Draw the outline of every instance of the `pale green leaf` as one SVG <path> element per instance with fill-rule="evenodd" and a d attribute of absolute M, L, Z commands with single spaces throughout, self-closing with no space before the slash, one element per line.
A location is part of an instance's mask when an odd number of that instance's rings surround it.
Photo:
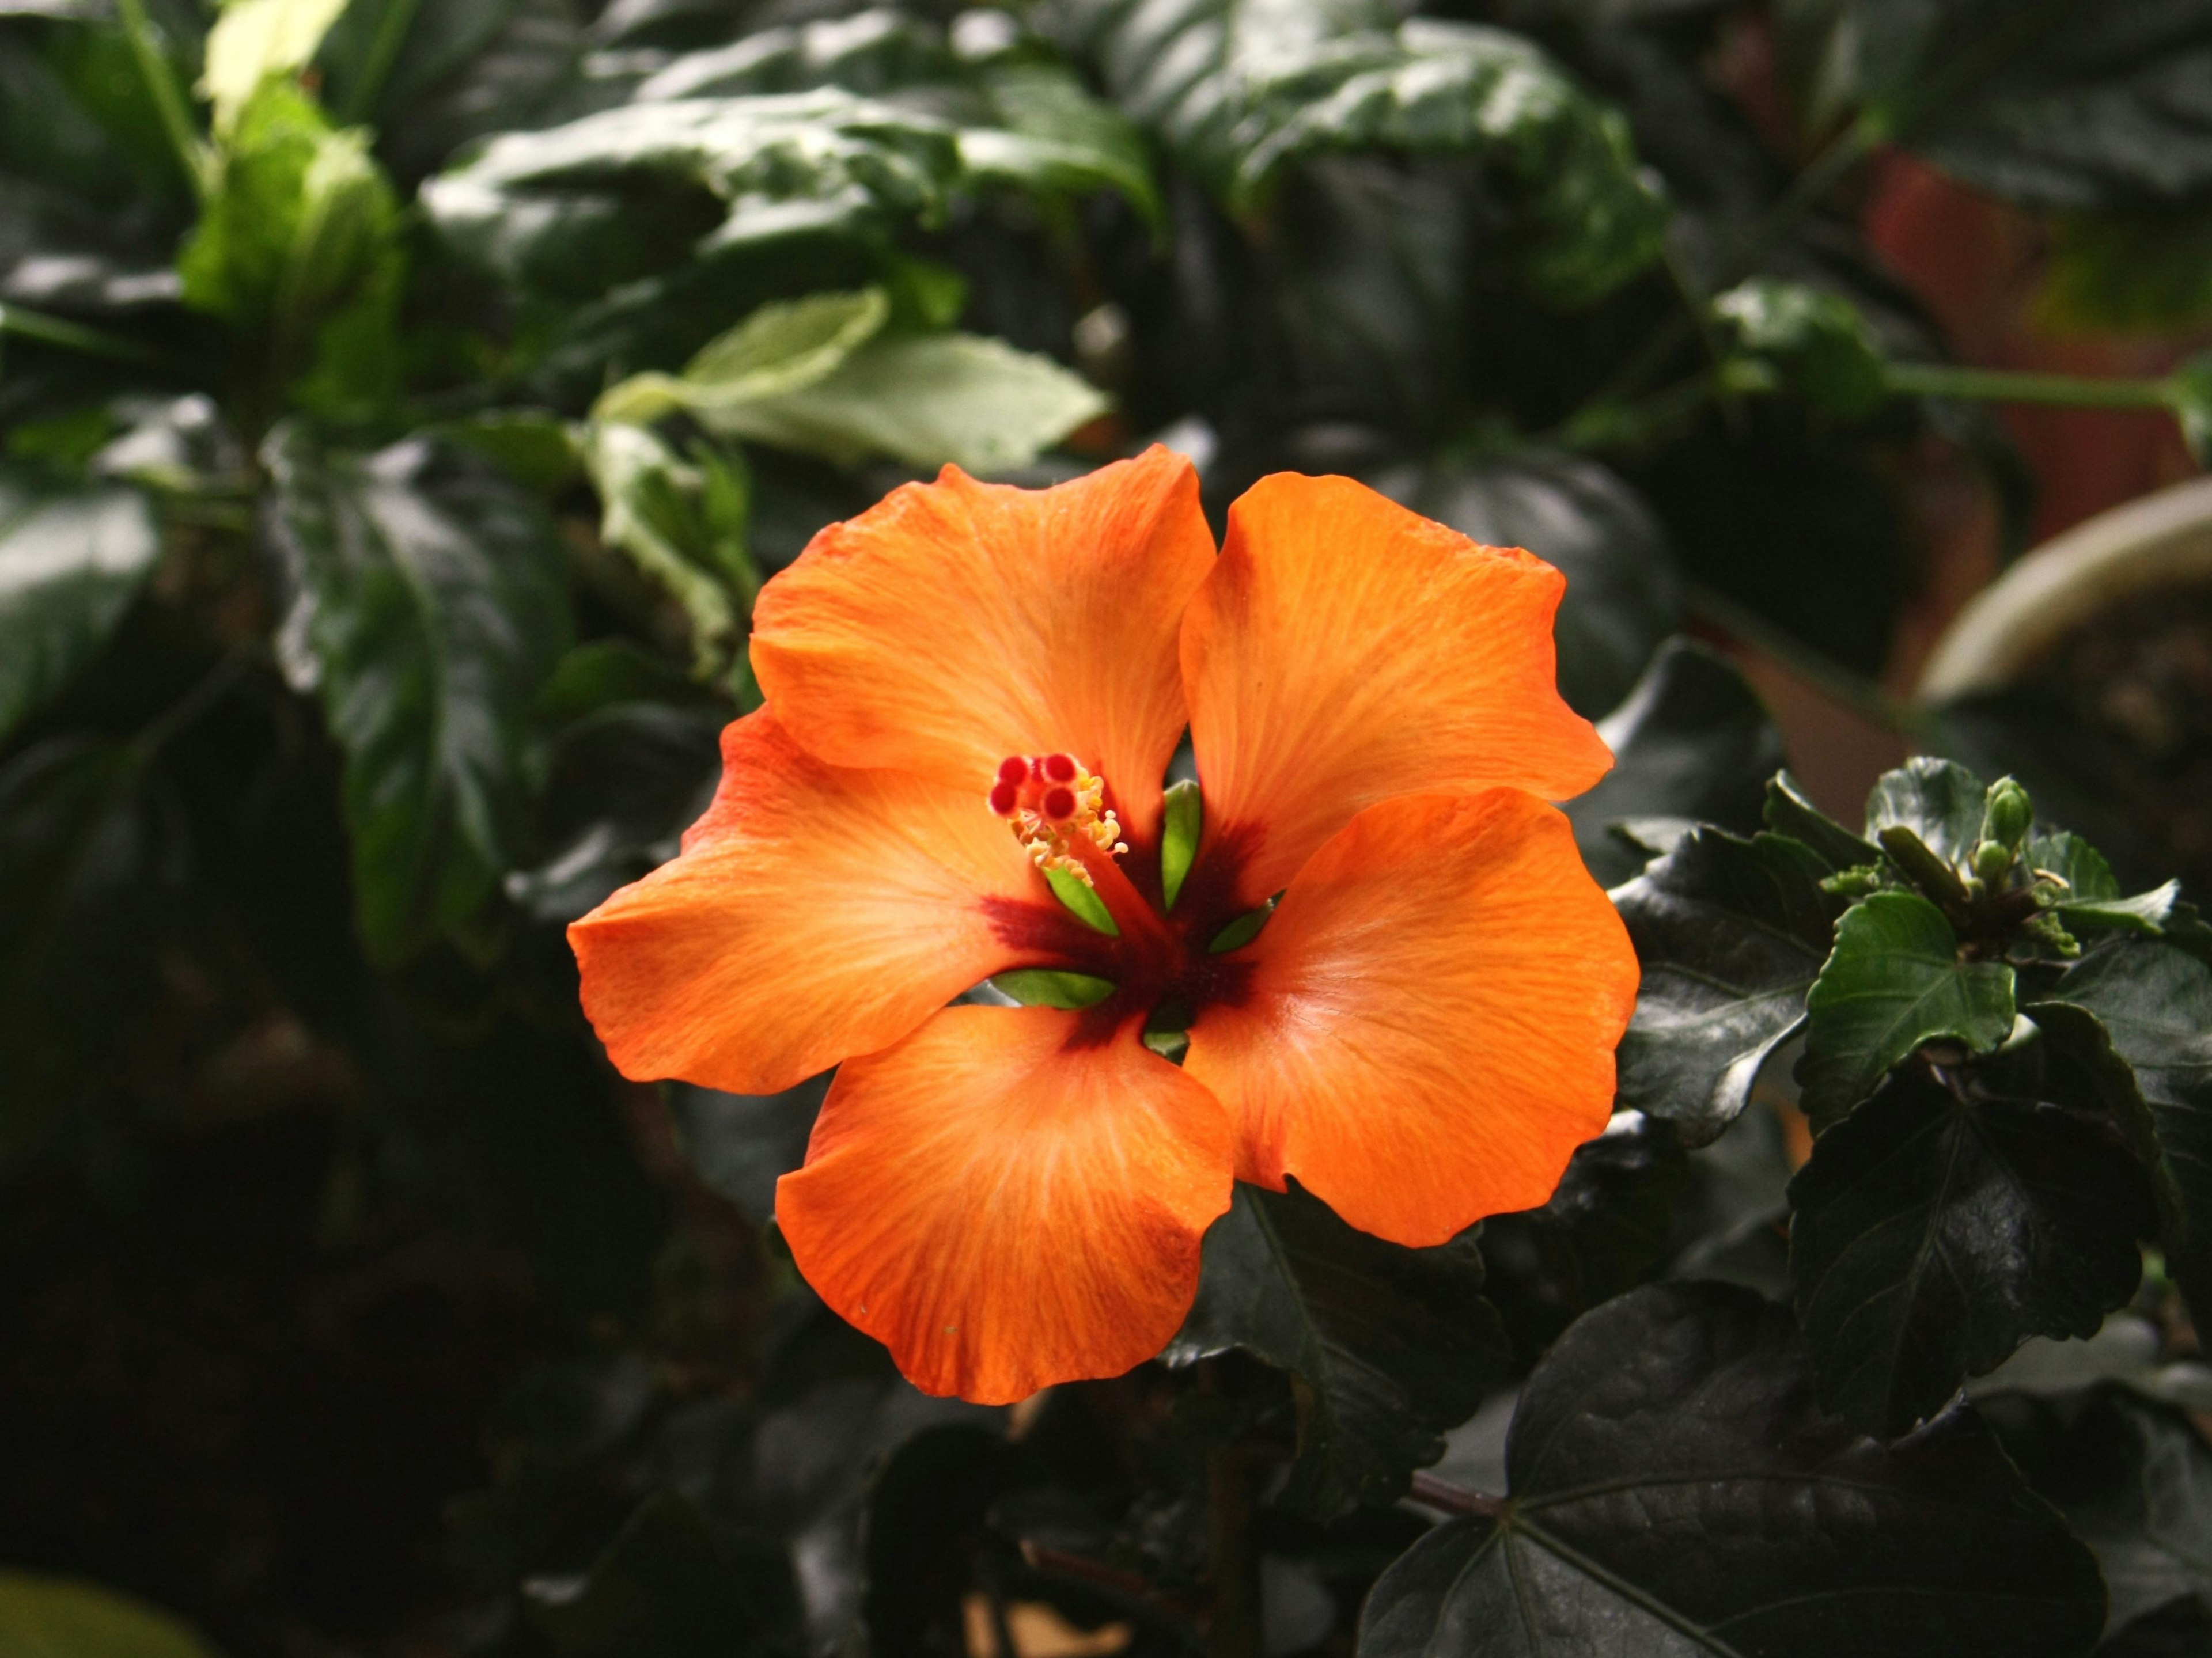
<path fill-rule="evenodd" d="M 880 288 L 850 293 L 826 293 L 764 306 L 697 352 L 679 376 L 648 372 L 612 386 L 593 406 L 594 420 L 646 423 L 678 409 L 723 410 L 803 389 L 833 374 L 862 344 L 879 331 L 890 315 L 888 298 Z"/>
<path fill-rule="evenodd" d="M 956 334 L 871 340 L 825 379 L 793 392 L 731 407 L 697 410 L 701 422 L 717 432 L 817 455 L 846 465 L 879 454 L 924 469 L 951 463 L 974 472 L 992 472 L 1019 467 L 1109 405 L 1091 385 L 1047 357 L 1021 351 L 994 338 Z"/>

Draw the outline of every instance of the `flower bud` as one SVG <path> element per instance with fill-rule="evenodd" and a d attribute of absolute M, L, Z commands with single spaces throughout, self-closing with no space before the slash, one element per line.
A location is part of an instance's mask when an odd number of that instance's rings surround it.
<path fill-rule="evenodd" d="M 1989 786 L 1986 796 L 1983 833 L 1984 842 L 1996 842 L 2008 853 L 2015 851 L 2033 823 L 2033 804 L 2027 791 L 2012 777 L 2007 775 Z"/>
<path fill-rule="evenodd" d="M 1978 843 L 1972 854 L 1972 873 L 1990 889 L 2001 886 L 2016 856 L 2013 848 L 1993 839 L 1984 839 Z"/>

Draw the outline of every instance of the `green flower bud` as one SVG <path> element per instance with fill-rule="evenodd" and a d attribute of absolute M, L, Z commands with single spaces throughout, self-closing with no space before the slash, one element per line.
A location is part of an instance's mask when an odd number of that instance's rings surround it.
<path fill-rule="evenodd" d="M 2015 851 L 2033 824 L 2033 802 L 2027 790 L 2013 778 L 2007 775 L 1989 786 L 1986 796 L 1983 835 L 1985 841 L 1997 842 L 2008 853 Z"/>
<path fill-rule="evenodd" d="M 2002 884 L 2013 864 L 2015 854 L 2013 847 L 1993 839 L 1984 839 L 1974 847 L 1972 856 L 1972 871 L 1987 887 L 1995 888 Z"/>

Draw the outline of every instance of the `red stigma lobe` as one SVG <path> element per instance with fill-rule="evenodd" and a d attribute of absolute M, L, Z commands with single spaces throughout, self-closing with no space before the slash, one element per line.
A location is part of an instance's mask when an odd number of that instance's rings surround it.
<path fill-rule="evenodd" d="M 988 800 L 991 811 L 1002 817 L 1009 817 L 1014 813 L 1018 804 L 1019 794 L 1018 786 L 1011 781 L 1000 780 L 989 791 Z"/>
<path fill-rule="evenodd" d="M 997 772 L 1000 785 L 1018 789 L 1030 776 L 1030 762 L 1022 756 L 1010 756 L 1001 762 Z"/>
<path fill-rule="evenodd" d="M 1061 752 L 1045 756 L 1038 764 L 1038 774 L 1042 780 L 1059 785 L 1072 785 L 1075 780 L 1079 768 L 1073 756 Z"/>
<path fill-rule="evenodd" d="M 1072 789 L 1062 785 L 1047 789 L 1041 802 L 1042 815 L 1053 821 L 1060 822 L 1073 817 L 1076 809 L 1076 796 Z"/>

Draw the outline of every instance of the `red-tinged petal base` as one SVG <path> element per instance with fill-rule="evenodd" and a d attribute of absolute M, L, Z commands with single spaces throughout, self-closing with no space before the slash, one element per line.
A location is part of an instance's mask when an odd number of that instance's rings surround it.
<path fill-rule="evenodd" d="M 1086 1016 L 1049 1010 L 955 1006 L 940 1012 L 902 1044 L 842 1068 L 814 1131 L 805 1166 L 778 1183 L 776 1217 L 803 1276 L 840 1315 L 888 1345 L 902 1372 L 927 1393 L 1009 1403 L 1055 1382 L 1118 1375 L 1156 1355 L 1177 1330 L 1195 1295 L 1202 1233 L 1231 1201 L 1231 1134 L 1219 1102 L 1188 1076 L 1140 1046 L 1133 1023 L 1116 1031 Z"/>
<path fill-rule="evenodd" d="M 823 764 L 795 744 L 767 709 L 726 728 L 721 790 L 675 860 L 618 892 L 568 930 L 580 967 L 583 1006 L 618 1069 L 637 1080 L 672 1077 L 738 1093 L 775 1092 L 850 1056 L 889 1047 L 972 984 L 1019 961 L 1052 960 L 1056 939 L 1080 947 L 1088 934 L 1056 904 L 1003 822 L 989 814 L 973 786 L 950 788 L 893 771 L 848 771 Z"/>
<path fill-rule="evenodd" d="M 1237 1002 L 1206 1007 L 1192 1029 L 1185 1068 L 1220 1097 L 1237 1127 L 1239 1177 L 1280 1190 L 1292 1175 L 1353 1226 L 1407 1247 L 1438 1244 L 1484 1217 L 1537 1206 L 1549 1199 L 1575 1148 L 1602 1130 L 1613 1108 L 1614 1048 L 1633 1007 L 1639 968 L 1617 912 L 1585 871 L 1563 815 L 1517 790 L 1467 797 L 1412 796 L 1365 810 L 1309 859 L 1256 941 L 1235 955 L 1250 957 L 1249 978 Z"/>

